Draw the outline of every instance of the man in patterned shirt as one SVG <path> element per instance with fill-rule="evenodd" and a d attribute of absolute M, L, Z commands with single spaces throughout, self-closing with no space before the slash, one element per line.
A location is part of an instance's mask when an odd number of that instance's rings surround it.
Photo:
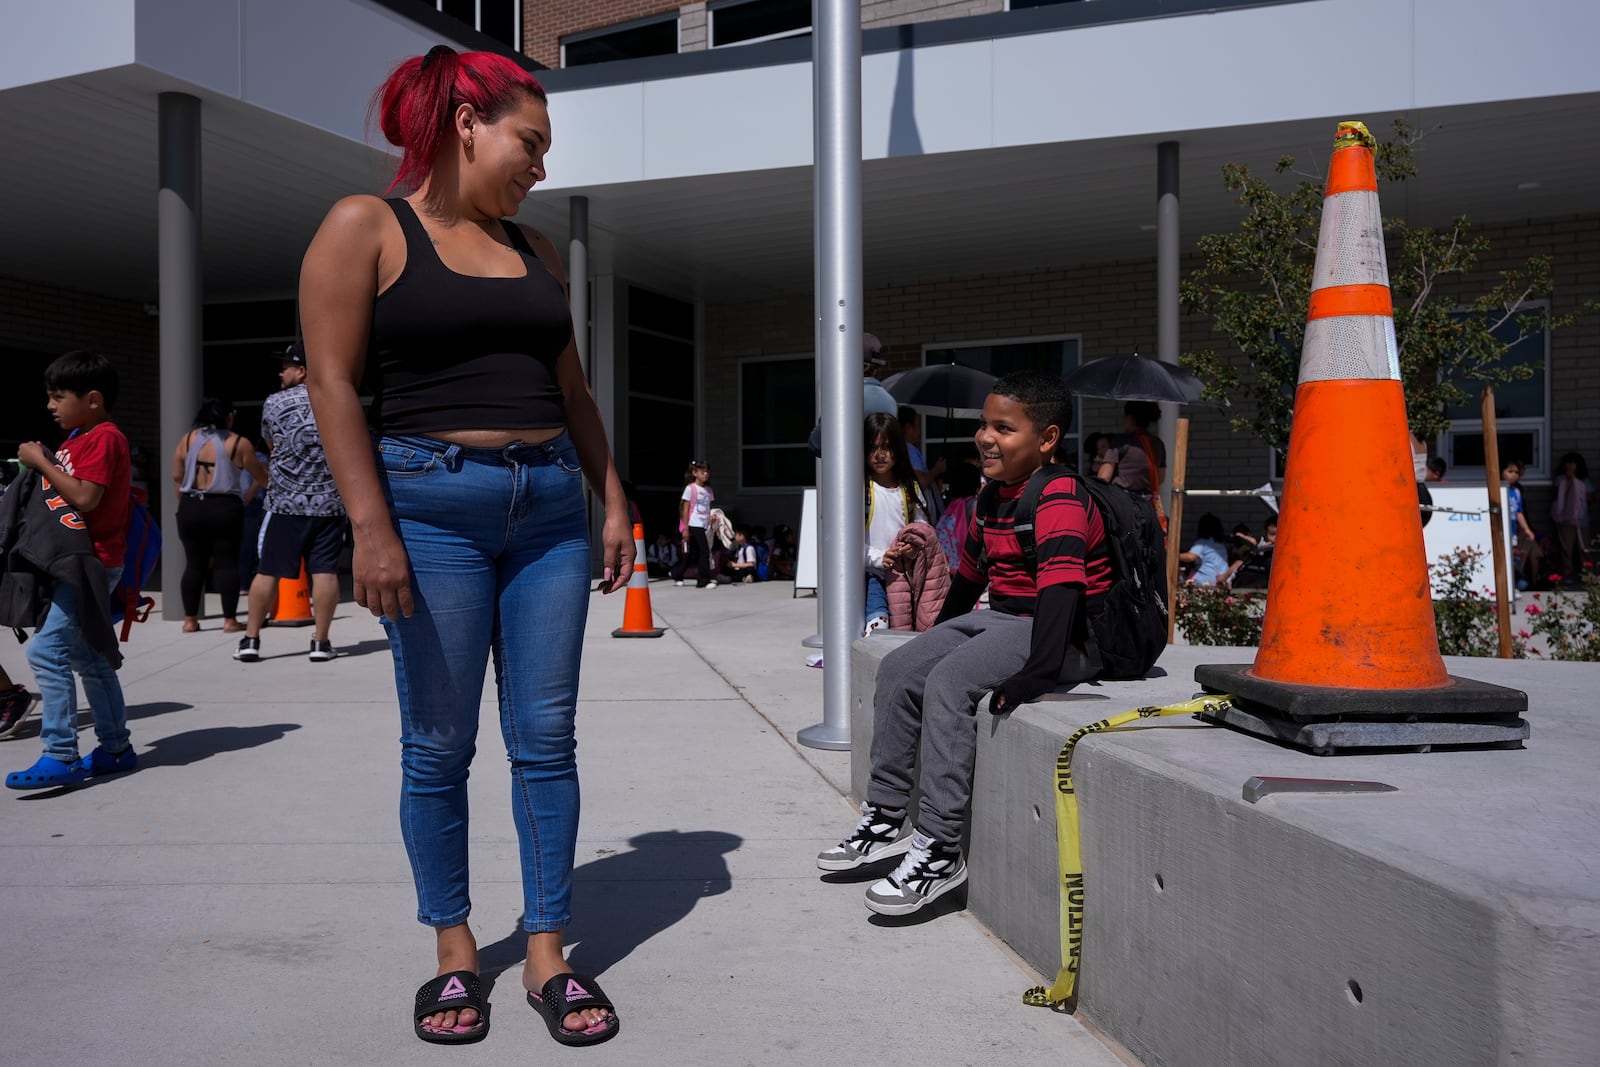
<path fill-rule="evenodd" d="M 310 647 L 311 661 L 328 661 L 337 655 L 328 635 L 339 597 L 337 569 L 345 537 L 345 510 L 328 466 L 305 384 L 307 373 L 304 345 L 291 343 L 281 357 L 280 391 L 265 400 L 260 427 L 271 451 L 265 516 L 258 539 L 259 568 L 249 590 L 249 613 L 246 631 L 233 658 L 251 663 L 260 659 L 260 633 L 280 579 L 299 577 L 303 560 L 311 578 L 314 635 Z"/>

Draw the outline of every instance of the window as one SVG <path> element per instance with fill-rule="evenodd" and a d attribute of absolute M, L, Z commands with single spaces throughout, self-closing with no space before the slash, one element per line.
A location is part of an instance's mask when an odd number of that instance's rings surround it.
<path fill-rule="evenodd" d="M 739 362 L 740 484 L 741 490 L 791 490 L 815 484 L 815 463 L 807 447 L 807 439 L 816 420 L 814 357 L 808 356 L 752 357 Z"/>
<path fill-rule="evenodd" d="M 562 39 L 562 67 L 571 67 L 611 61 L 677 53 L 679 49 L 679 31 L 677 15 L 671 14 L 664 17 L 638 21 L 591 32 L 571 35 Z"/>
<path fill-rule="evenodd" d="M 683 487 L 682 475 L 689 461 L 695 457 L 695 305 L 631 285 L 627 290 L 626 374 L 627 470 L 647 527 L 653 532 L 676 530 L 677 501 Z"/>
<path fill-rule="evenodd" d="M 523 47 L 521 27 L 521 4 L 516 0 L 434 0 L 437 10 L 471 26 L 480 32 L 520 52 Z"/>
<path fill-rule="evenodd" d="M 206 304 L 202 313 L 202 394 L 231 400 L 237 408 L 233 430 L 249 439 L 260 439 L 259 421 L 264 399 L 280 387 L 278 376 L 281 365 L 277 358 L 289 343 L 298 339 L 297 306 L 293 299 L 282 299 Z"/>
<path fill-rule="evenodd" d="M 1504 358 L 1506 364 L 1528 366 L 1532 372 L 1527 379 L 1505 383 L 1495 389 L 1496 426 L 1500 463 L 1519 459 L 1525 466 L 1524 481 L 1545 480 L 1553 476 L 1549 464 L 1548 332 L 1543 329 L 1533 330 L 1509 350 Z M 1486 477 L 1484 431 L 1476 389 L 1468 386 L 1469 402 L 1447 410 L 1452 427 L 1439 438 L 1439 451 L 1449 464 L 1448 478 L 1459 481 L 1482 480 Z M 1494 334 L 1508 342 L 1516 339 L 1521 329 L 1515 320 L 1503 324 Z"/>
<path fill-rule="evenodd" d="M 924 346 L 924 365 L 955 363 L 1000 377 L 1017 370 L 1038 370 L 1065 376 L 1080 365 L 1081 340 L 1075 335 L 1040 338 L 1013 339 Z M 931 411 L 923 411 L 923 450 L 926 461 L 931 465 L 942 455 L 951 463 L 967 460 L 974 453 L 973 436 L 977 426 L 976 420 L 968 418 L 946 418 Z M 1059 449 L 1060 456 L 1077 458 L 1081 450 L 1081 403 L 1075 399 L 1071 430 L 1064 437 Z"/>
<path fill-rule="evenodd" d="M 746 44 L 791 37 L 809 36 L 811 32 L 812 0 L 730 0 L 725 3 L 711 5 L 708 9 L 710 47 Z"/>

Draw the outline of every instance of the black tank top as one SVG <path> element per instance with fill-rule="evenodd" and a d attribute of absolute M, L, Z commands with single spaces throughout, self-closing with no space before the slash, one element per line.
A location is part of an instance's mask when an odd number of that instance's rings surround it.
<path fill-rule="evenodd" d="M 376 371 L 374 421 L 384 434 L 417 434 L 464 429 L 533 429 L 565 426 L 564 404 L 556 373 L 557 360 L 574 335 L 565 292 L 512 222 L 500 220 L 526 268 L 524 278 L 486 278 L 458 274 L 445 266 L 416 213 L 407 200 L 388 199 L 406 238 L 406 263 L 398 279 L 374 299 L 368 365 Z"/>

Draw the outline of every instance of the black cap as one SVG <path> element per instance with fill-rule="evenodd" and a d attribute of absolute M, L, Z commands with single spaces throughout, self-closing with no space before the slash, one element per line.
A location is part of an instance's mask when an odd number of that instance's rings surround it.
<path fill-rule="evenodd" d="M 281 363 L 288 365 L 293 365 L 306 368 L 306 357 L 304 345 L 297 342 L 289 345 L 278 357 Z"/>

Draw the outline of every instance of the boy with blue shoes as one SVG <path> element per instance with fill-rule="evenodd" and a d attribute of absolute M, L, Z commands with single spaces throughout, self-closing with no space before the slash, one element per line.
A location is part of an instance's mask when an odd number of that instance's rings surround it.
<path fill-rule="evenodd" d="M 978 707 L 985 693 L 991 694 L 991 713 L 1006 713 L 1067 682 L 1088 680 L 1098 673 L 1088 652 L 1088 618 L 1112 584 L 1104 522 L 1075 475 L 1063 467 L 1043 484 L 1033 521 L 1034 558 L 1031 566 L 1015 529 L 1019 501 L 1036 472 L 1055 463 L 1057 449 L 1071 421 L 1071 395 L 1058 376 L 1021 371 L 999 379 L 986 399 L 976 440 L 985 477 L 1000 484 L 986 515 L 981 507 L 965 533 L 959 565 L 936 626 L 884 656 L 876 683 L 870 780 L 860 822 L 844 841 L 818 855 L 818 867 L 826 871 L 850 870 L 888 857 L 903 856 L 896 870 L 867 889 L 866 905 L 881 915 L 909 915 L 965 882 L 968 873 L 960 848 L 973 781 Z M 913 827 L 904 829 L 917 767 L 923 794 Z M 987 583 L 992 611 L 971 612 Z"/>
<path fill-rule="evenodd" d="M 70 435 L 53 456 L 37 441 L 21 445 L 17 460 L 40 475 L 45 505 L 66 532 L 60 538 L 88 537 L 99 565 L 84 572 L 105 582 L 100 589 L 81 589 L 68 581 L 54 581 L 48 613 L 26 647 L 41 699 L 43 754 L 33 767 L 7 775 L 6 787 L 22 790 L 57 788 L 101 776 L 132 771 L 138 766 L 126 722 L 126 705 L 115 671 L 117 655 L 114 632 L 108 649 L 103 634 L 90 634 L 85 620 L 101 620 L 109 630 L 109 616 L 98 604 L 85 604 L 80 597 L 94 596 L 105 602 L 118 582 L 125 557 L 130 505 L 130 452 L 127 439 L 109 417 L 118 393 L 118 376 L 110 361 L 97 353 L 78 351 L 61 356 L 45 370 L 50 413 Z M 79 758 L 77 739 L 75 671 L 81 677 L 91 707 L 98 744 L 88 756 Z"/>

